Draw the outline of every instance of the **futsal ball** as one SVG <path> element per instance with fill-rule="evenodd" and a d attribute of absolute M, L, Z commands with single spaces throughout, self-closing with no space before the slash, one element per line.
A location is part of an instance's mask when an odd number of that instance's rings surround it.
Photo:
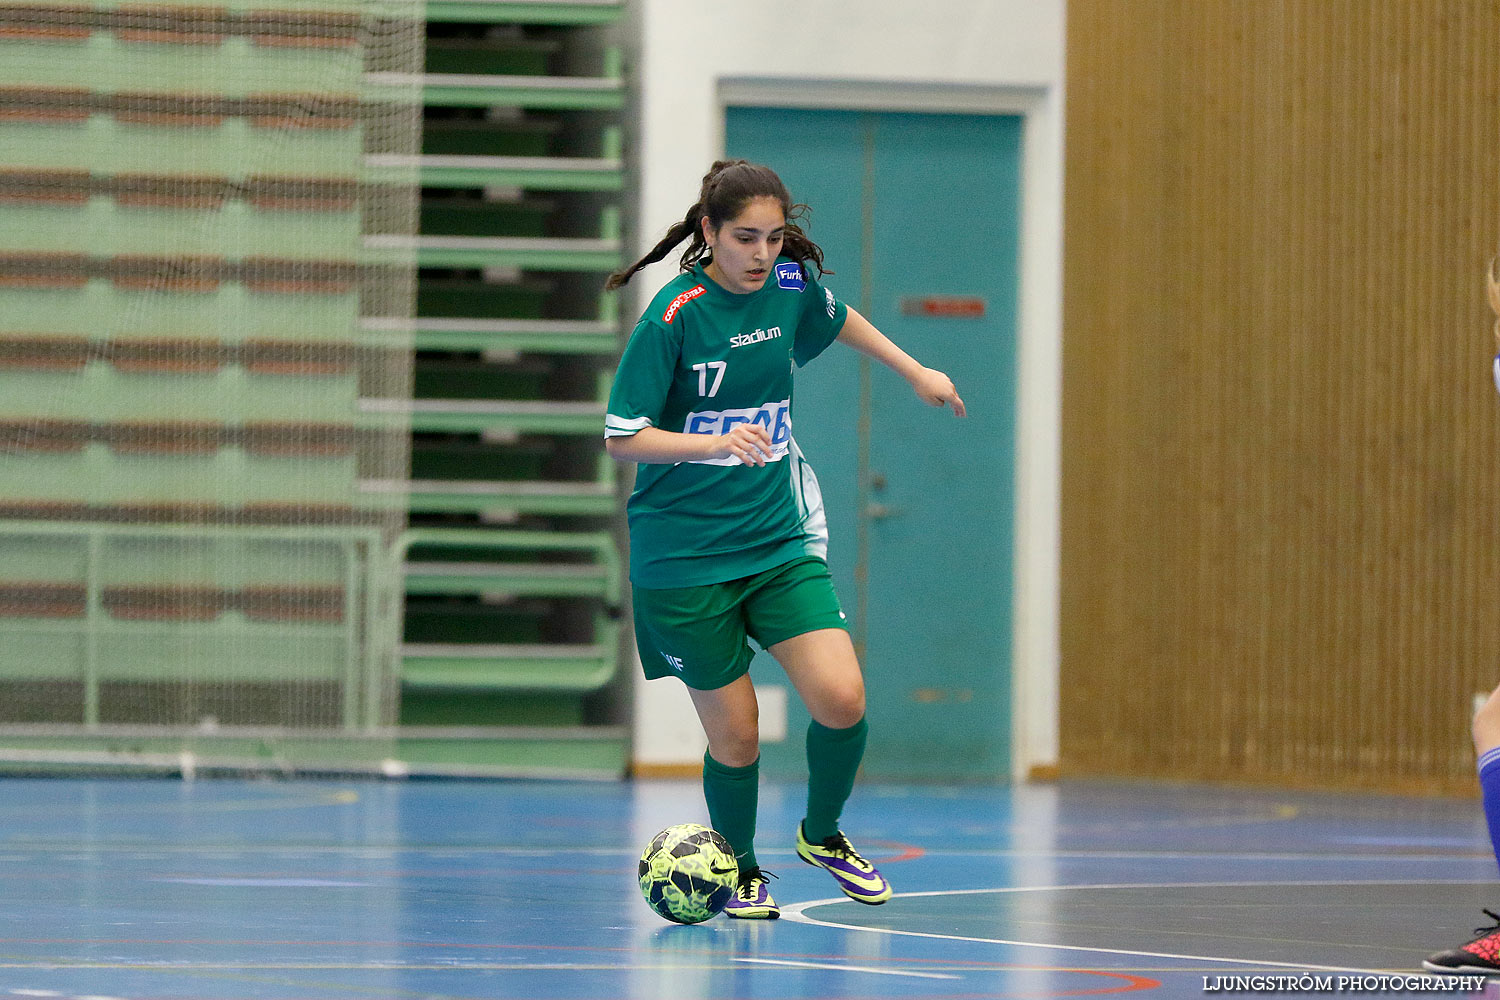
<path fill-rule="evenodd" d="M 639 885 L 646 902 L 661 916 L 676 923 L 691 924 L 706 920 L 720 912 L 729 900 L 738 883 L 738 868 L 731 845 L 718 833 L 704 826 L 690 823 L 671 826 L 656 835 L 642 853 L 638 868 Z"/>

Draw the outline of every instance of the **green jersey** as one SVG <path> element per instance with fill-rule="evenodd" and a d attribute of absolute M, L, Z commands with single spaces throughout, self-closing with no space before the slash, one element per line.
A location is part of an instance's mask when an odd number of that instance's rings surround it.
<path fill-rule="evenodd" d="M 773 454 L 764 466 L 750 466 L 733 457 L 666 464 L 641 464 L 627 508 L 631 542 L 630 579 L 639 586 L 655 589 L 701 586 L 753 575 L 805 554 L 826 555 L 826 529 L 816 480 L 792 438 L 792 371 L 819 355 L 839 335 L 848 309 L 792 260 L 781 258 L 758 291 L 741 295 L 722 288 L 698 266 L 668 283 L 653 299 L 634 329 L 622 356 L 607 407 L 605 437 L 629 436 L 647 427 L 694 434 L 721 435 L 739 423 L 760 423 L 770 433 Z"/>

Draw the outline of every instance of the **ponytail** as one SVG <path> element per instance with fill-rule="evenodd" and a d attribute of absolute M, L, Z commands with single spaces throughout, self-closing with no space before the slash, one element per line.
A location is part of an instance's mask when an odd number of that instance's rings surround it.
<path fill-rule="evenodd" d="M 706 218 L 715 230 L 737 215 L 751 199 L 770 196 L 780 203 L 786 223 L 782 252 L 802 265 L 805 273 L 808 260 L 817 267 L 819 275 L 825 274 L 823 252 L 794 221 L 810 211 L 806 205 L 794 204 L 783 182 L 770 168 L 737 159 L 715 161 L 701 182 L 698 200 L 649 252 L 626 269 L 610 274 L 604 288 L 611 291 L 621 288 L 640 270 L 663 259 L 685 240 L 689 242 L 679 261 L 680 270 L 686 271 L 706 255 L 712 258 L 703 235 L 702 221 Z"/>
<path fill-rule="evenodd" d="M 695 234 L 697 243 L 702 244 L 703 240 L 698 220 L 702 215 L 701 202 L 689 209 L 683 220 L 674 224 L 663 238 L 645 255 L 626 269 L 610 274 L 605 285 L 606 290 L 613 291 L 623 287 L 636 273 L 645 267 L 661 260 L 685 239 Z M 686 253 L 683 258 L 683 271 L 691 267 Z M 702 255 L 701 247 L 692 259 Z M 688 253 L 694 252 L 690 245 Z"/>

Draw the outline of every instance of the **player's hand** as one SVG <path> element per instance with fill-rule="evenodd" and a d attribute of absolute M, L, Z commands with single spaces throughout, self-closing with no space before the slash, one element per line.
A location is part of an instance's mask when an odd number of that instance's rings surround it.
<path fill-rule="evenodd" d="M 733 457 L 738 458 L 744 465 L 764 466 L 772 454 L 772 442 L 768 431 L 762 424 L 742 423 L 733 427 L 728 433 L 718 436 L 717 440 L 717 449 L 712 457 L 718 458 Z"/>
<path fill-rule="evenodd" d="M 943 372 L 924 367 L 910 383 L 918 397 L 930 406 L 941 407 L 946 404 L 951 406 L 955 415 L 959 417 L 966 417 L 965 406 L 950 378 Z"/>
<path fill-rule="evenodd" d="M 1494 329 L 1497 353 L 1500 353 L 1500 276 L 1497 276 L 1497 264 L 1500 260 L 1492 259 L 1486 278 L 1487 291 L 1490 305 L 1497 316 L 1497 320 Z"/>

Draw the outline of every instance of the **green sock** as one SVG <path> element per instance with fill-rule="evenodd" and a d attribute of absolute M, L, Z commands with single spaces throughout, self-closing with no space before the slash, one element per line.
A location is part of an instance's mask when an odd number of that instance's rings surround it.
<path fill-rule="evenodd" d="M 848 729 L 830 729 L 813 720 L 809 725 L 806 741 L 809 772 L 807 813 L 803 823 L 803 834 L 809 842 L 818 843 L 838 832 L 838 824 L 842 809 L 851 792 L 866 744 L 868 723 L 863 719 Z"/>
<path fill-rule="evenodd" d="M 703 787 L 711 826 L 724 837 L 734 849 L 737 862 L 742 871 L 757 866 L 753 845 L 755 833 L 758 803 L 758 759 L 746 767 L 732 767 L 721 763 L 704 752 Z"/>

